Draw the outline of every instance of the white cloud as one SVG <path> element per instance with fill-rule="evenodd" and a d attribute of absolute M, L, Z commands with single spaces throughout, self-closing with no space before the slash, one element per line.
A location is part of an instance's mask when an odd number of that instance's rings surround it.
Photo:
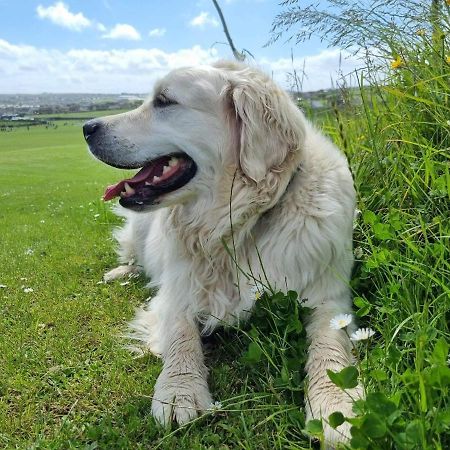
<path fill-rule="evenodd" d="M 99 23 L 96 24 L 97 29 L 101 32 L 106 32 L 107 29 L 105 25 L 99 22 Z"/>
<path fill-rule="evenodd" d="M 218 27 L 219 26 L 219 22 L 207 12 L 200 12 L 200 14 L 192 19 L 189 23 L 190 26 L 195 27 L 203 28 L 207 25 L 210 25 L 214 27 Z"/>
<path fill-rule="evenodd" d="M 166 52 L 158 48 L 146 49 L 119 49 L 103 50 L 75 49 L 64 52 L 59 50 L 39 48 L 26 45 L 14 45 L 0 38 L 0 68 L 2 82 L 0 88 L 0 92 L 5 93 L 73 92 L 91 92 L 106 93 L 137 92 L 141 93 L 150 92 L 155 81 L 174 68 L 193 65 L 208 64 L 218 59 L 217 49 L 205 49 L 199 46 L 183 49 L 173 52 Z"/>
<path fill-rule="evenodd" d="M 207 49 L 197 46 L 172 52 L 166 52 L 157 48 L 95 50 L 85 49 L 75 49 L 67 51 L 39 48 L 26 45 L 16 45 L 0 39 L 0 70 L 2 82 L 0 88 L 0 92 L 5 93 L 72 92 L 94 92 L 103 93 L 136 92 L 142 93 L 150 92 L 154 82 L 174 68 L 204 64 L 209 64 L 227 55 L 220 54 L 216 49 Z M 284 87 L 289 89 L 293 86 L 287 75 L 295 69 L 301 73 L 304 62 L 307 75 L 303 84 L 303 90 L 308 91 L 329 88 L 332 84 L 331 79 L 338 80 L 339 65 L 343 74 L 349 73 L 361 66 L 358 58 L 338 49 L 329 49 L 305 58 L 294 58 L 293 64 L 290 58 L 281 58 L 274 60 L 266 58 L 259 59 L 256 63 Z"/>
<path fill-rule="evenodd" d="M 107 33 L 102 35 L 102 38 L 111 39 L 137 40 L 141 39 L 140 33 L 132 26 L 128 24 L 117 24 Z"/>
<path fill-rule="evenodd" d="M 91 21 L 84 16 L 81 12 L 75 14 L 69 11 L 69 7 L 62 2 L 56 2 L 53 6 L 45 7 L 39 4 L 36 10 L 39 18 L 49 20 L 55 24 L 75 31 L 80 31 L 85 28 L 91 26 Z"/>
<path fill-rule="evenodd" d="M 148 34 L 151 37 L 161 37 L 165 35 L 166 33 L 166 29 L 164 28 L 155 28 L 151 30 L 150 30 Z"/>

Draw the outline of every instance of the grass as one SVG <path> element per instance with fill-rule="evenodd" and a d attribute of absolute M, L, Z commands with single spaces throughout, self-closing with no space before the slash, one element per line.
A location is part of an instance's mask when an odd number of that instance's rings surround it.
<path fill-rule="evenodd" d="M 315 447 L 303 429 L 321 439 L 321 423 L 304 424 L 303 408 L 303 366 L 306 347 L 302 320 L 306 312 L 297 303 L 295 293 L 265 293 L 248 328 L 244 330 L 221 330 L 206 343 L 211 389 L 222 408 L 182 428 L 165 431 L 158 428 L 150 415 L 152 389 L 161 364 L 151 356 L 135 359 L 121 347 L 119 336 L 134 310 L 147 295 L 142 278 L 130 280 L 128 284 L 99 285 L 103 272 L 116 263 L 109 231 L 120 222 L 99 199 L 105 185 L 124 177 L 116 170 L 105 167 L 88 156 L 81 132 L 81 121 L 70 121 L 67 126 L 18 129 L 0 134 L 1 261 L 0 292 L 0 447 L 46 449 L 93 448 L 124 449 L 298 449 Z M 365 382 L 368 400 L 355 403 L 351 448 L 390 449 L 444 449 L 450 447 L 450 423 L 448 350 L 450 305 L 450 172 L 449 84 L 445 81 L 450 69 L 436 56 L 426 56 L 434 64 L 424 64 L 419 50 L 403 55 L 403 67 L 390 71 L 390 79 L 383 85 L 374 84 L 360 89 L 362 107 L 333 109 L 314 118 L 348 155 L 355 177 L 360 215 L 355 224 L 355 254 L 357 260 L 352 281 L 359 324 L 372 327 L 377 333 L 366 345 L 359 347 L 359 375 Z"/>

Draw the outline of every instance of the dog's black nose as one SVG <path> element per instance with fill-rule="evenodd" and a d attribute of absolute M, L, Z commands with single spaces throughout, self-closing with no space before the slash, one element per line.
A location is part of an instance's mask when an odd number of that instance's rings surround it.
<path fill-rule="evenodd" d="M 101 127 L 101 122 L 98 120 L 93 119 L 89 121 L 84 124 L 83 129 L 83 133 L 86 141 L 88 141 L 90 137 L 92 137 Z"/>

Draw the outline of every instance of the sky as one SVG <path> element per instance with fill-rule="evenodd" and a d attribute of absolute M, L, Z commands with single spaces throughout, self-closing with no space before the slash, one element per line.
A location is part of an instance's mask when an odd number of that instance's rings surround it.
<path fill-rule="evenodd" d="M 211 63 L 219 59 L 232 59 L 233 55 L 225 43 L 226 39 L 216 11 L 211 0 L 63 0 L 0 0 L 0 93 L 40 93 L 44 92 L 65 93 L 149 93 L 155 81 L 173 68 Z M 339 66 L 342 73 L 352 72 L 359 64 L 357 60 L 339 49 L 329 48 L 316 37 L 306 43 L 296 45 L 292 42 L 286 42 L 288 35 L 275 44 L 267 46 L 274 17 L 283 10 L 277 0 L 219 0 L 236 47 L 240 50 L 246 49 L 254 56 L 247 59 L 268 73 L 285 88 L 292 88 L 292 71 L 300 73 L 305 69 L 306 75 L 303 79 L 303 91 L 329 88 L 337 81 Z"/>

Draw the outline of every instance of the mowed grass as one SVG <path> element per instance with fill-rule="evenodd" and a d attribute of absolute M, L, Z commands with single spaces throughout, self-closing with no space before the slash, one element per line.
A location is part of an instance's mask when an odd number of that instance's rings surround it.
<path fill-rule="evenodd" d="M 160 368 L 159 360 L 151 356 L 135 359 L 123 346 L 122 334 L 135 309 L 148 295 L 143 279 L 135 279 L 124 285 L 118 282 L 107 285 L 99 283 L 104 272 L 116 264 L 111 229 L 121 223 L 100 199 L 106 185 L 125 177 L 125 172 L 107 167 L 92 158 L 82 137 L 81 122 L 72 122 L 56 129 L 40 126 L 0 133 L 1 243 L 0 302 L 0 448 L 64 449 L 69 448 L 186 448 L 274 448 L 284 448 L 285 432 L 278 436 L 277 421 L 265 420 L 272 415 L 282 417 L 281 426 L 291 428 L 297 443 L 302 442 L 308 447 L 309 440 L 299 432 L 297 413 L 293 417 L 295 427 L 287 419 L 293 408 L 276 392 L 265 393 L 254 383 L 259 375 L 250 373 L 238 360 L 239 337 L 232 331 L 225 341 L 220 335 L 214 338 L 214 345 L 207 345 L 209 363 L 213 368 L 210 383 L 216 399 L 222 400 L 228 411 L 210 415 L 183 429 L 168 432 L 157 427 L 150 414 L 153 386 Z"/>
<path fill-rule="evenodd" d="M 114 264 L 113 246 L 109 237 L 114 217 L 99 199 L 107 183 L 120 178 L 119 172 L 108 168 L 89 157 L 82 136 L 80 123 L 55 130 L 41 127 L 4 133 L 0 136 L 1 230 L 2 239 L 1 252 L 2 267 L 0 281 L 6 287 L 1 289 L 0 386 L 0 446 L 23 448 L 39 443 L 41 447 L 64 448 L 69 445 L 64 439 L 64 430 L 72 420 L 86 426 L 115 408 L 125 399 L 131 399 L 140 393 L 149 393 L 154 374 L 152 365 L 135 363 L 121 347 L 117 336 L 143 296 L 140 283 L 128 286 L 117 285 L 112 289 L 98 283 L 104 270 Z M 23 292 L 30 287 L 34 292 Z M 70 432 L 71 439 L 78 433 Z"/>
<path fill-rule="evenodd" d="M 214 398 L 222 403 L 218 409 L 179 429 L 163 430 L 157 427 L 150 415 L 152 389 L 161 364 L 150 355 L 135 359 L 123 348 L 120 336 L 135 307 L 149 295 L 141 278 L 126 283 L 98 284 L 104 272 L 116 264 L 110 230 L 120 223 L 100 199 L 105 186 L 124 177 L 122 172 L 106 167 L 89 156 L 82 137 L 80 120 L 66 126 L 19 129 L 0 133 L 1 264 L 0 287 L 0 448 L 79 449 L 299 449 L 317 447 L 304 432 L 322 439 L 320 423 L 304 424 L 304 382 L 305 340 L 301 311 L 294 295 L 270 294 L 263 295 L 247 331 L 225 330 L 214 335 L 206 345 L 207 363 L 211 368 L 210 385 Z M 449 64 L 439 55 L 412 52 L 405 56 L 402 70 L 392 70 L 383 85 L 374 84 L 360 89 L 361 106 L 334 107 L 314 118 L 348 156 L 355 178 L 360 214 L 355 223 L 355 266 L 351 284 L 358 324 L 372 327 L 376 334 L 369 342 L 357 348 L 359 378 L 364 382 L 368 400 L 356 402 L 349 449 L 450 449 L 450 372 L 448 356 L 450 305 L 450 179 Z"/>

